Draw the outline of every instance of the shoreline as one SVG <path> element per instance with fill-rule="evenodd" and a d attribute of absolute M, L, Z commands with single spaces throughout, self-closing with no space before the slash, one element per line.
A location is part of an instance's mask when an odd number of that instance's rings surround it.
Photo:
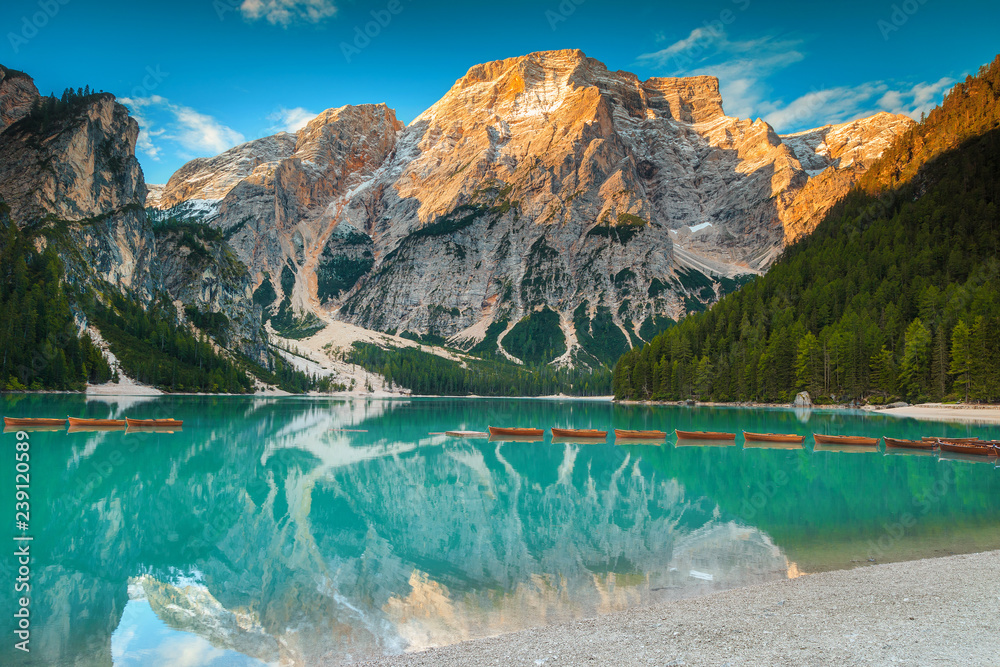
<path fill-rule="evenodd" d="M 139 397 L 153 398 L 172 396 L 264 398 L 313 398 L 418 399 L 485 399 L 608 402 L 618 405 L 657 407 L 662 406 L 734 408 L 755 408 L 818 411 L 853 411 L 926 421 L 946 421 L 988 425 L 1000 423 L 1000 405 L 988 404 L 953 404 L 931 403 L 908 405 L 904 407 L 860 406 L 841 404 L 805 406 L 777 403 L 737 402 L 728 403 L 698 402 L 690 405 L 683 401 L 637 401 L 629 400 L 615 401 L 613 396 L 574 396 L 562 394 L 539 396 L 488 396 L 474 395 L 462 396 L 428 395 L 388 392 L 366 392 L 352 391 L 325 393 L 312 392 L 293 394 L 279 390 L 258 391 L 252 394 L 165 392 L 152 387 L 134 384 L 92 386 L 83 391 L 46 390 L 32 391 L 0 392 L 0 396 L 76 395 L 88 398 Z"/>
<path fill-rule="evenodd" d="M 1000 629 L 1000 599 L 993 587 L 983 584 L 1000 578 L 1000 550 L 825 572 L 641 607 L 569 623 L 551 625 L 405 654 L 370 658 L 360 664 L 375 666 L 447 665 L 543 665 L 553 667 L 565 665 L 836 664 L 948 664 L 981 666 L 996 664 L 996 634 Z"/>

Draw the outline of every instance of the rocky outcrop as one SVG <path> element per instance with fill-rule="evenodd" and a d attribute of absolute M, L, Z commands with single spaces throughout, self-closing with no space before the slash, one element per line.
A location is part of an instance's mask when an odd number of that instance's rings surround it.
<path fill-rule="evenodd" d="M 12 219 L 20 226 L 34 225 L 45 242 L 57 243 L 72 278 L 85 281 L 96 280 L 107 282 L 148 301 L 155 291 L 155 265 L 153 237 L 144 209 L 146 191 L 142 171 L 134 153 L 139 127 L 111 94 L 95 94 L 56 105 L 55 100 L 43 98 L 50 111 L 36 116 L 27 116 L 0 133 L 0 194 L 10 207 Z"/>
<path fill-rule="evenodd" d="M 195 224 L 168 225 L 155 227 L 157 257 L 160 269 L 159 284 L 181 308 L 181 316 L 209 335 L 225 348 L 237 351 L 263 365 L 268 361 L 267 335 L 262 326 L 261 310 L 253 301 L 254 283 L 246 268 L 236 257 L 218 231 Z"/>
<path fill-rule="evenodd" d="M 172 175 L 156 202 L 157 208 L 169 209 L 186 202 L 204 202 L 208 205 L 218 204 L 236 184 L 255 173 L 260 168 L 267 170 L 278 162 L 289 157 L 295 149 L 296 136 L 285 132 L 279 134 L 245 143 L 212 158 L 199 158 L 187 163 Z"/>
<path fill-rule="evenodd" d="M 0 65 L 0 132 L 19 120 L 27 116 L 36 100 L 40 98 L 38 91 L 31 77 L 19 71 L 11 70 Z"/>
<path fill-rule="evenodd" d="M 907 117 L 882 112 L 870 117 L 838 125 L 830 125 L 805 132 L 782 136 L 782 141 L 791 148 L 799 162 L 810 176 L 809 180 L 782 213 L 781 219 L 785 232 L 785 243 L 791 243 L 812 232 L 833 204 L 854 185 L 857 180 L 889 146 L 894 138 L 913 126 L 913 121 Z"/>
<path fill-rule="evenodd" d="M 555 51 L 473 66 L 440 101 L 403 128 L 384 106 L 347 107 L 323 113 L 297 134 L 292 155 L 267 154 L 250 173 L 249 143 L 211 160 L 188 164 L 170 180 L 159 207 L 176 211 L 187 202 L 212 210 L 211 223 L 223 231 L 257 279 L 289 285 L 295 309 L 319 312 L 370 328 L 445 336 L 457 344 L 473 344 L 493 332 L 498 340 L 526 315 L 551 307 L 571 348 L 564 360 L 574 361 L 576 347 L 600 359 L 614 355 L 586 348 L 596 322 L 612 328 L 624 348 L 737 287 L 740 277 L 764 271 L 788 242 L 806 233 L 910 120 L 888 114 L 781 138 L 767 123 L 725 116 L 717 80 L 711 77 L 639 79 L 628 72 L 614 72 L 579 51 Z M 200 204 L 226 192 L 216 207 Z"/>

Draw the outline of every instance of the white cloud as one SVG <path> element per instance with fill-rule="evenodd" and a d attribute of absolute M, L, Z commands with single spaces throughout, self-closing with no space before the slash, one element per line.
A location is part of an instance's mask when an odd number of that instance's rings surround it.
<path fill-rule="evenodd" d="M 901 84 L 891 84 L 880 81 L 867 82 L 851 87 L 844 86 L 812 91 L 785 105 L 779 102 L 766 104 L 762 110 L 764 118 L 780 132 L 791 132 L 832 123 L 846 122 L 871 115 L 880 111 L 906 115 L 916 120 L 942 102 L 944 93 L 956 82 L 946 76 L 933 83 Z"/>
<path fill-rule="evenodd" d="M 800 40 L 776 36 L 768 36 L 744 40 L 731 40 L 724 29 L 707 26 L 693 29 L 687 36 L 658 51 L 640 55 L 637 61 L 675 76 L 713 75 L 718 78 L 725 108 L 728 114 L 743 118 L 762 117 L 780 132 L 792 132 L 832 123 L 846 122 L 882 111 L 904 114 L 916 119 L 940 103 L 944 92 L 955 82 L 948 77 L 932 83 L 889 83 L 882 81 L 871 81 L 852 86 L 841 86 L 816 89 L 787 103 L 770 98 L 771 88 L 767 82 L 775 74 L 804 59 Z"/>
<path fill-rule="evenodd" d="M 805 56 L 800 50 L 801 40 L 771 36 L 742 40 L 731 40 L 724 30 L 710 27 L 699 27 L 691 31 L 688 36 L 658 51 L 640 55 L 638 62 L 661 69 L 675 76 L 713 75 L 720 79 L 720 89 L 728 113 L 741 117 L 751 117 L 756 113 L 768 88 L 763 82 L 774 73 L 803 60 Z"/>
<path fill-rule="evenodd" d="M 284 131 L 293 133 L 297 132 L 308 124 L 313 119 L 318 115 L 301 107 L 290 109 L 282 107 L 277 111 L 267 116 L 267 119 L 275 123 L 270 129 L 275 132 L 280 131 Z"/>
<path fill-rule="evenodd" d="M 337 8 L 331 0 L 244 0 L 239 9 L 245 17 L 251 20 L 257 20 L 263 18 L 273 25 L 287 26 L 296 21 L 305 21 L 313 23 L 318 23 L 336 14 Z"/>
<path fill-rule="evenodd" d="M 945 92 L 951 88 L 957 81 L 948 77 L 944 77 L 933 83 L 918 83 L 908 89 L 898 90 L 889 90 L 879 99 L 878 104 L 884 110 L 907 115 L 915 119 L 919 119 L 921 115 L 927 113 L 941 102 Z"/>
<path fill-rule="evenodd" d="M 221 123 L 212 116 L 201 113 L 190 107 L 171 103 L 168 99 L 157 95 L 145 98 L 121 98 L 122 103 L 128 106 L 132 115 L 140 125 L 140 135 L 137 143 L 140 149 L 154 160 L 159 160 L 161 148 L 153 139 L 166 139 L 174 141 L 187 151 L 199 155 L 215 155 L 245 141 L 244 135 Z M 165 116 L 162 128 L 154 118 L 153 114 Z"/>

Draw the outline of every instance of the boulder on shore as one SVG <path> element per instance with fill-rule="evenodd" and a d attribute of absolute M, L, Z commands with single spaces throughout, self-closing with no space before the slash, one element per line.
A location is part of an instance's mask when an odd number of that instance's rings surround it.
<path fill-rule="evenodd" d="M 806 391 L 798 393 L 795 398 L 793 402 L 793 406 L 798 407 L 810 407 L 813 405 L 812 403 L 810 394 Z"/>

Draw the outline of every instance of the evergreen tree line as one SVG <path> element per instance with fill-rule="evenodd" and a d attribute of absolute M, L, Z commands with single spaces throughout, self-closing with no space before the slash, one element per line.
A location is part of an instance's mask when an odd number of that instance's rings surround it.
<path fill-rule="evenodd" d="M 51 245 L 41 254 L 9 220 L 6 205 L 0 203 L 0 390 L 79 390 L 86 382 L 106 382 L 111 379 L 112 372 L 104 357 L 88 335 L 80 336 L 67 296 L 61 284 L 62 265 Z"/>
<path fill-rule="evenodd" d="M 588 369 L 556 368 L 548 365 L 522 366 L 506 361 L 465 357 L 464 364 L 413 348 L 385 348 L 365 343 L 354 343 L 344 360 L 381 375 L 390 383 L 421 395 L 541 396 L 562 393 L 578 396 L 608 395 L 611 390 L 611 371 L 602 368 L 592 372 Z"/>
<path fill-rule="evenodd" d="M 28 115 L 16 124 L 16 131 L 38 134 L 44 134 L 59 121 L 74 114 L 82 106 L 106 94 L 102 91 L 91 91 L 89 85 L 79 89 L 66 88 L 59 98 L 53 93 L 46 97 L 40 97 L 35 99 Z"/>
<path fill-rule="evenodd" d="M 1000 246 L 997 204 L 1000 186 L 1000 56 L 991 65 L 955 87 L 929 116 L 901 137 L 830 212 L 812 235 L 789 248 L 769 272 L 701 314 L 692 316 L 646 345 L 623 355 L 614 369 L 614 392 L 618 398 L 670 400 L 692 397 L 717 400 L 789 401 L 799 389 L 829 400 L 937 400 L 1000 401 Z"/>

